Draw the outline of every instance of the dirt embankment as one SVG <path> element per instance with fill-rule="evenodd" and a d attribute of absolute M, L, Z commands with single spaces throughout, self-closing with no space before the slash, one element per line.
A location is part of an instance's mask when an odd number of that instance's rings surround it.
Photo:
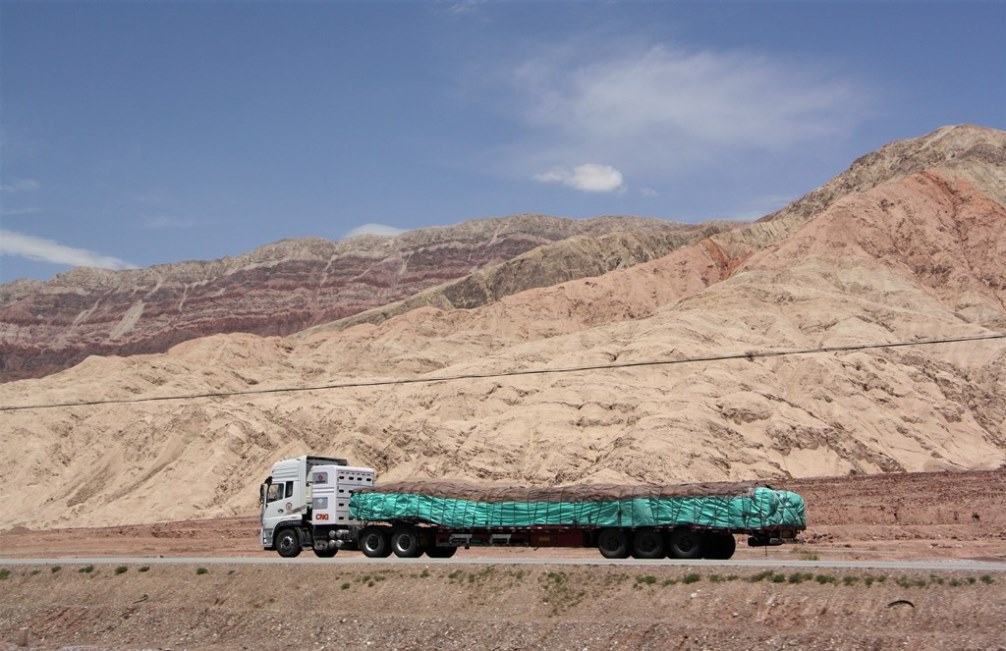
<path fill-rule="evenodd" d="M 716 571 L 677 567 L 455 566 L 440 561 L 426 565 L 320 566 L 108 566 L 20 567 L 5 574 L 0 612 L 2 649 L 16 649 L 19 643 L 38 649 L 80 648 L 137 649 L 157 648 L 225 651 L 268 648 L 459 649 L 717 649 L 786 648 L 815 649 L 1002 649 L 1006 611 L 1002 576 L 970 573 L 931 574 L 848 571 Z"/>

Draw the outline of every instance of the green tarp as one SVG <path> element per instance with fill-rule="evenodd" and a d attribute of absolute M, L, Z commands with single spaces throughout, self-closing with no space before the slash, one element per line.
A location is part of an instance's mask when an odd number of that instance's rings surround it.
<path fill-rule="evenodd" d="M 483 497 L 469 488 L 462 497 L 440 490 L 425 491 L 414 485 L 407 488 L 384 492 L 381 487 L 363 489 L 353 494 L 350 503 L 350 517 L 362 521 L 404 521 L 429 523 L 456 528 L 520 527 L 538 525 L 553 525 L 607 527 L 642 527 L 686 524 L 735 530 L 751 530 L 780 527 L 805 529 L 805 509 L 803 499 L 796 493 L 758 485 L 746 486 L 740 494 L 713 490 L 703 495 L 675 495 L 673 490 L 640 491 L 633 487 L 621 487 L 623 491 L 612 491 L 610 498 L 588 491 L 591 499 L 577 499 L 577 492 L 568 489 L 536 490 L 536 500 L 498 499 L 499 495 L 486 488 Z"/>

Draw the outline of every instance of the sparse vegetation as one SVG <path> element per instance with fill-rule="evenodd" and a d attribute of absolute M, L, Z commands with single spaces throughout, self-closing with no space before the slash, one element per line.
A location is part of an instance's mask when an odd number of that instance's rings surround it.
<path fill-rule="evenodd" d="M 495 566 L 488 566 L 480 570 L 469 574 L 467 578 L 469 584 L 481 584 L 487 581 L 494 575 L 496 570 Z"/>
<path fill-rule="evenodd" d="M 120 575 L 125 573 L 129 570 L 127 566 L 118 566 L 114 571 L 116 575 Z"/>
<path fill-rule="evenodd" d="M 851 586 L 857 583 L 861 578 L 857 576 L 849 575 L 844 577 L 843 577 L 842 581 L 843 585 L 847 586 Z"/>
<path fill-rule="evenodd" d="M 4 580 L 8 579 L 10 575 L 10 571 L 6 569 L 0 569 L 0 580 Z"/>
<path fill-rule="evenodd" d="M 814 575 L 810 573 L 805 573 L 795 572 L 797 573 L 790 574 L 788 578 L 788 582 L 792 584 L 797 584 L 814 579 Z"/>
<path fill-rule="evenodd" d="M 208 569 L 204 567 L 201 567 L 197 568 L 196 573 L 198 575 L 204 575 L 209 573 Z"/>
<path fill-rule="evenodd" d="M 837 583 L 837 579 L 834 576 L 822 574 L 818 574 L 815 578 L 815 581 L 819 584 L 823 585 L 828 584 L 833 584 Z"/>
<path fill-rule="evenodd" d="M 994 583 L 994 582 L 993 578 L 988 574 L 984 574 L 980 579 L 984 584 L 988 585 Z"/>
<path fill-rule="evenodd" d="M 516 570 L 512 570 L 508 572 L 508 575 L 518 582 L 522 581 L 526 573 L 526 571 L 522 569 L 518 569 Z"/>
<path fill-rule="evenodd" d="M 637 584 L 642 585 L 653 585 L 657 583 L 657 577 L 650 575 L 644 576 L 637 576 L 636 579 Z"/>
<path fill-rule="evenodd" d="M 78 570 L 79 573 L 89 574 L 93 573 L 94 569 L 94 565 L 86 565 Z"/>
<path fill-rule="evenodd" d="M 696 573 L 691 573 L 684 576 L 680 581 L 685 584 L 690 584 L 695 583 L 701 580 L 702 576 Z"/>
<path fill-rule="evenodd" d="M 50 568 L 50 573 L 55 574 L 61 571 L 61 569 L 62 569 L 60 565 L 55 565 Z"/>
<path fill-rule="evenodd" d="M 896 584 L 900 587 L 905 588 L 910 588 L 914 587 L 923 588 L 928 586 L 928 581 L 925 579 L 913 579 L 909 577 L 900 577 L 896 580 Z M 954 585 L 954 580 L 952 580 L 950 585 Z"/>
<path fill-rule="evenodd" d="M 149 571 L 151 567 L 147 566 L 141 566 L 138 570 L 138 572 L 145 573 Z"/>
<path fill-rule="evenodd" d="M 343 582 L 340 587 L 342 590 L 346 590 L 350 589 L 351 585 L 351 583 L 347 582 Z"/>
<path fill-rule="evenodd" d="M 558 615 L 578 604 L 586 595 L 586 590 L 577 590 L 572 586 L 569 575 L 564 572 L 550 572 L 541 577 L 542 586 L 545 593 L 544 602 L 550 605 L 552 616 Z"/>

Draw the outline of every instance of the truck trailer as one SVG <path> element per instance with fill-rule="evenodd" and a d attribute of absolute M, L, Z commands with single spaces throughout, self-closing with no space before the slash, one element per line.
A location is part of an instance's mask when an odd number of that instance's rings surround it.
<path fill-rule="evenodd" d="M 374 469 L 350 466 L 346 459 L 306 455 L 277 462 L 261 488 L 261 545 L 286 557 L 298 556 L 303 549 L 312 549 L 318 557 L 332 557 L 340 550 L 357 550 L 371 558 L 429 556 L 435 558 L 452 557 L 459 547 L 498 546 L 554 547 L 595 547 L 607 559 L 633 558 L 728 559 L 734 554 L 737 535 L 746 535 L 750 546 L 780 545 L 792 541 L 806 527 L 804 501 L 798 494 L 756 482 L 710 483 L 670 485 L 578 485 L 547 488 L 487 487 L 448 481 L 413 481 L 377 485 Z"/>

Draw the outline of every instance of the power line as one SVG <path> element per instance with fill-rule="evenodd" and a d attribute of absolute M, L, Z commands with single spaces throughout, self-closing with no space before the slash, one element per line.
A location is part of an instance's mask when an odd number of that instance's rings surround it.
<path fill-rule="evenodd" d="M 658 366 L 745 359 L 749 360 L 789 356 L 943 344 L 1006 339 L 1006 332 L 983 335 L 886 343 L 856 344 L 798 349 L 768 350 L 664 360 L 655 360 L 557 368 L 522 369 L 499 372 L 474 373 L 424 378 L 411 378 L 350 382 L 301 387 L 284 387 L 134 398 L 0 406 L 0 411 L 11 411 L 167 401 L 233 397 L 240 396 L 388 386 L 510 377 L 528 375 L 558 374 L 602 370 L 610 370 L 650 366 Z"/>

